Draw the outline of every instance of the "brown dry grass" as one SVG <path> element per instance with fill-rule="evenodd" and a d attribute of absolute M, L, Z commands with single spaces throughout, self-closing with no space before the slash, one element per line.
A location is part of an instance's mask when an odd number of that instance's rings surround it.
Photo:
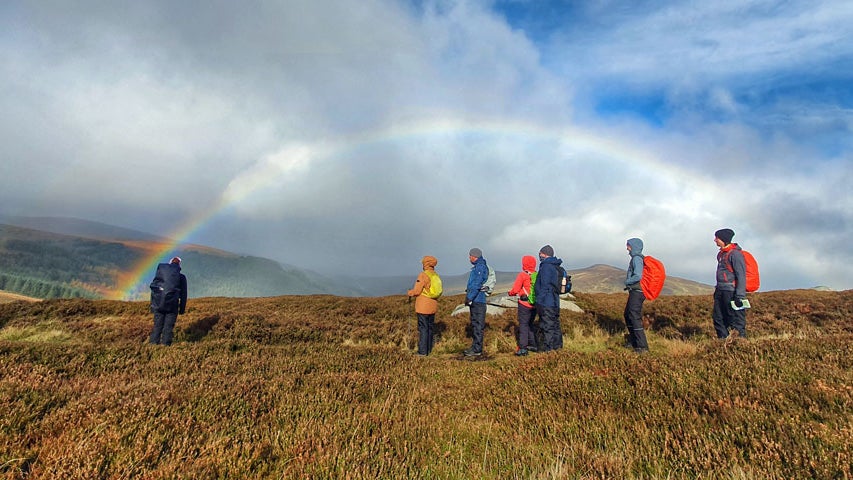
<path fill-rule="evenodd" d="M 851 478 L 853 427 L 852 292 L 789 291 L 754 294 L 748 324 L 751 339 L 726 346 L 711 339 L 710 297 L 663 297 L 647 304 L 652 354 L 640 357 L 622 347 L 624 294 L 578 294 L 586 313 L 563 314 L 564 351 L 514 358 L 515 312 L 488 318 L 485 361 L 461 361 L 459 351 L 468 345 L 467 318 L 448 315 L 462 296 L 442 298 L 438 319 L 439 340 L 433 356 L 421 359 L 412 354 L 416 339 L 412 306 L 401 297 L 349 299 L 330 296 L 300 296 L 252 299 L 211 298 L 191 300 L 189 312 L 178 321 L 176 344 L 170 348 L 144 345 L 152 321 L 143 302 L 67 300 L 0 304 L 0 475 L 4 478 L 734 478 Z"/>

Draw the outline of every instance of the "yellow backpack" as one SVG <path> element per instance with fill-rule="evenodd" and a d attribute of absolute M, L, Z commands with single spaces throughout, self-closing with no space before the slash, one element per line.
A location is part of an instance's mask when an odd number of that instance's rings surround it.
<path fill-rule="evenodd" d="M 430 279 L 430 285 L 428 289 L 426 287 L 421 293 L 429 298 L 436 299 L 440 297 L 443 293 L 441 280 L 439 276 L 435 271 L 431 270 L 425 270 L 424 272 Z"/>

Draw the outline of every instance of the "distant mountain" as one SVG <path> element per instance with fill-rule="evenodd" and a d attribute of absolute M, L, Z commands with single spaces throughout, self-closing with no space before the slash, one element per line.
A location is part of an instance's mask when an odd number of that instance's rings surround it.
<path fill-rule="evenodd" d="M 622 292 L 624 287 L 625 270 L 611 266 L 598 264 L 583 269 L 571 270 L 567 273 L 572 274 L 573 291 L 588 293 L 613 293 Z M 417 272 L 413 272 L 411 276 L 377 277 L 352 278 L 347 281 L 372 296 L 379 296 L 405 294 L 408 289 L 412 288 Z M 668 276 L 661 295 L 693 295 L 708 294 L 713 292 L 713 286 L 677 277 Z M 468 274 L 446 275 L 440 273 L 445 295 L 463 294 L 467 285 Z M 518 272 L 506 272 L 496 271 L 496 292 L 507 292 L 512 286 Z"/>
<path fill-rule="evenodd" d="M 40 298 L 65 298 L 70 297 L 105 298 L 115 291 L 120 276 L 130 271 L 156 247 L 156 242 L 141 241 L 132 233 L 134 240 L 100 240 L 92 237 L 93 231 L 71 225 L 71 230 L 85 230 L 86 237 L 56 233 L 0 224 L 0 290 Z M 363 296 L 364 292 L 348 285 L 311 272 L 285 267 L 270 259 L 241 255 L 196 245 L 181 245 L 176 250 L 184 261 L 184 271 L 189 281 L 189 293 L 191 297 L 225 296 L 230 297 L 253 297 L 292 294 L 332 294 L 346 296 Z M 134 294 L 135 298 L 144 298 L 147 293 L 143 287 Z M 111 237 L 121 230 L 104 229 Z"/>
<path fill-rule="evenodd" d="M 73 236 L 103 240 L 116 240 L 162 242 L 167 241 L 167 239 L 148 233 L 107 224 L 82 219 L 63 217 L 43 217 L 9 216 L 0 215 L 0 223 L 35 230 Z"/>

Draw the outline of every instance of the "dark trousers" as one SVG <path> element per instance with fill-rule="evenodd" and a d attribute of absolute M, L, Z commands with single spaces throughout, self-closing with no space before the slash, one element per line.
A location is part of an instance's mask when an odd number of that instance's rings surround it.
<path fill-rule="evenodd" d="M 648 345 L 642 321 L 642 309 L 645 297 L 641 290 L 629 290 L 629 294 L 624 313 L 624 318 L 629 337 L 629 342 L 634 349 L 648 349 Z"/>
<path fill-rule="evenodd" d="M 559 307 L 549 307 L 539 306 L 537 310 L 540 318 L 539 327 L 543 334 L 543 344 L 540 351 L 547 351 L 559 349 L 563 347 L 562 335 L 559 315 L 560 311 Z"/>
<path fill-rule="evenodd" d="M 538 348 L 536 338 L 536 334 L 534 322 L 536 315 L 536 308 L 529 308 L 522 305 L 518 305 L 517 310 L 517 315 L 519 326 L 518 343 L 518 347 L 522 349 L 526 349 L 529 347 Z"/>
<path fill-rule="evenodd" d="M 469 310 L 471 331 L 472 333 L 472 341 L 471 350 L 478 352 L 483 352 L 483 342 L 487 305 L 484 303 L 475 302 L 470 305 Z"/>
<path fill-rule="evenodd" d="M 417 317 L 418 333 L 419 337 L 418 346 L 418 354 L 423 355 L 427 355 L 431 352 L 433 345 L 434 322 L 435 314 L 424 314 L 418 313 Z"/>
<path fill-rule="evenodd" d="M 735 299 L 735 292 L 731 290 L 725 290 L 715 289 L 714 296 L 714 306 L 712 315 L 714 327 L 718 338 L 726 338 L 729 334 L 729 330 L 734 329 L 738 331 L 740 337 L 746 337 L 746 310 L 734 310 L 731 306 L 731 301 Z"/>
<path fill-rule="evenodd" d="M 149 339 L 149 343 L 154 344 L 171 345 L 173 337 L 173 331 L 178 313 L 166 313 L 154 312 L 154 326 Z"/>

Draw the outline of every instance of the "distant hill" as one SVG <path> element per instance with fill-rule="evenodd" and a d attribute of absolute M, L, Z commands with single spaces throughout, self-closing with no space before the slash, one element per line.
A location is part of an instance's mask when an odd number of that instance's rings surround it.
<path fill-rule="evenodd" d="M 611 266 L 598 264 L 587 268 L 568 271 L 572 275 L 573 291 L 587 293 L 617 293 L 623 291 L 625 274 L 625 270 Z M 409 276 L 351 278 L 349 282 L 373 296 L 378 296 L 404 294 L 413 285 L 417 272 Z M 696 295 L 713 293 L 713 286 L 677 277 L 669 276 L 666 280 L 662 295 Z M 464 293 L 467 284 L 468 274 L 446 275 L 440 273 L 445 295 L 452 295 Z M 506 272 L 496 271 L 496 292 L 507 292 L 514 282 L 518 272 Z"/>
<path fill-rule="evenodd" d="M 139 240 L 100 240 L 91 237 L 92 231 L 86 231 L 86 237 L 74 236 L 0 224 L 0 289 L 37 298 L 102 298 L 114 291 L 120 274 L 132 270 L 152 249 L 151 243 Z M 364 292 L 348 285 L 325 278 L 320 275 L 290 267 L 286 268 L 272 260 L 259 257 L 240 255 L 197 245 L 182 245 L 176 250 L 183 259 L 188 280 L 190 297 L 226 296 L 231 297 L 257 297 L 290 294 L 333 294 L 345 296 L 363 296 Z M 146 292 L 140 291 L 135 298 L 143 298 Z"/>
<path fill-rule="evenodd" d="M 0 223 L 0 289 L 37 298 L 103 298 L 115 290 L 120 274 L 128 272 L 160 244 L 167 241 L 158 236 L 87 220 L 49 217 L 6 217 L 0 218 L 16 222 L 14 226 Z M 199 245 L 182 245 L 176 249 L 183 259 L 191 297 L 258 297 L 294 294 L 331 294 L 341 296 L 371 296 L 402 295 L 411 288 L 418 271 L 406 276 L 329 278 L 319 274 L 264 258 L 237 254 Z M 622 292 L 625 271 L 605 264 L 569 271 L 573 277 L 574 291 L 589 293 L 607 293 Z M 711 286 L 675 277 L 668 277 L 663 291 L 663 295 L 685 295 L 706 294 L 714 291 Z M 446 295 L 464 293 L 468 273 L 453 275 L 441 274 Z M 498 292 L 508 292 L 518 272 L 496 272 Z M 143 298 L 147 293 L 143 284 L 134 294 L 132 298 Z"/>
<path fill-rule="evenodd" d="M 82 219 L 63 217 L 43 217 L 9 216 L 0 215 L 0 223 L 40 231 L 80 237 L 104 240 L 116 240 L 162 242 L 168 239 L 148 233 L 107 224 Z"/>

